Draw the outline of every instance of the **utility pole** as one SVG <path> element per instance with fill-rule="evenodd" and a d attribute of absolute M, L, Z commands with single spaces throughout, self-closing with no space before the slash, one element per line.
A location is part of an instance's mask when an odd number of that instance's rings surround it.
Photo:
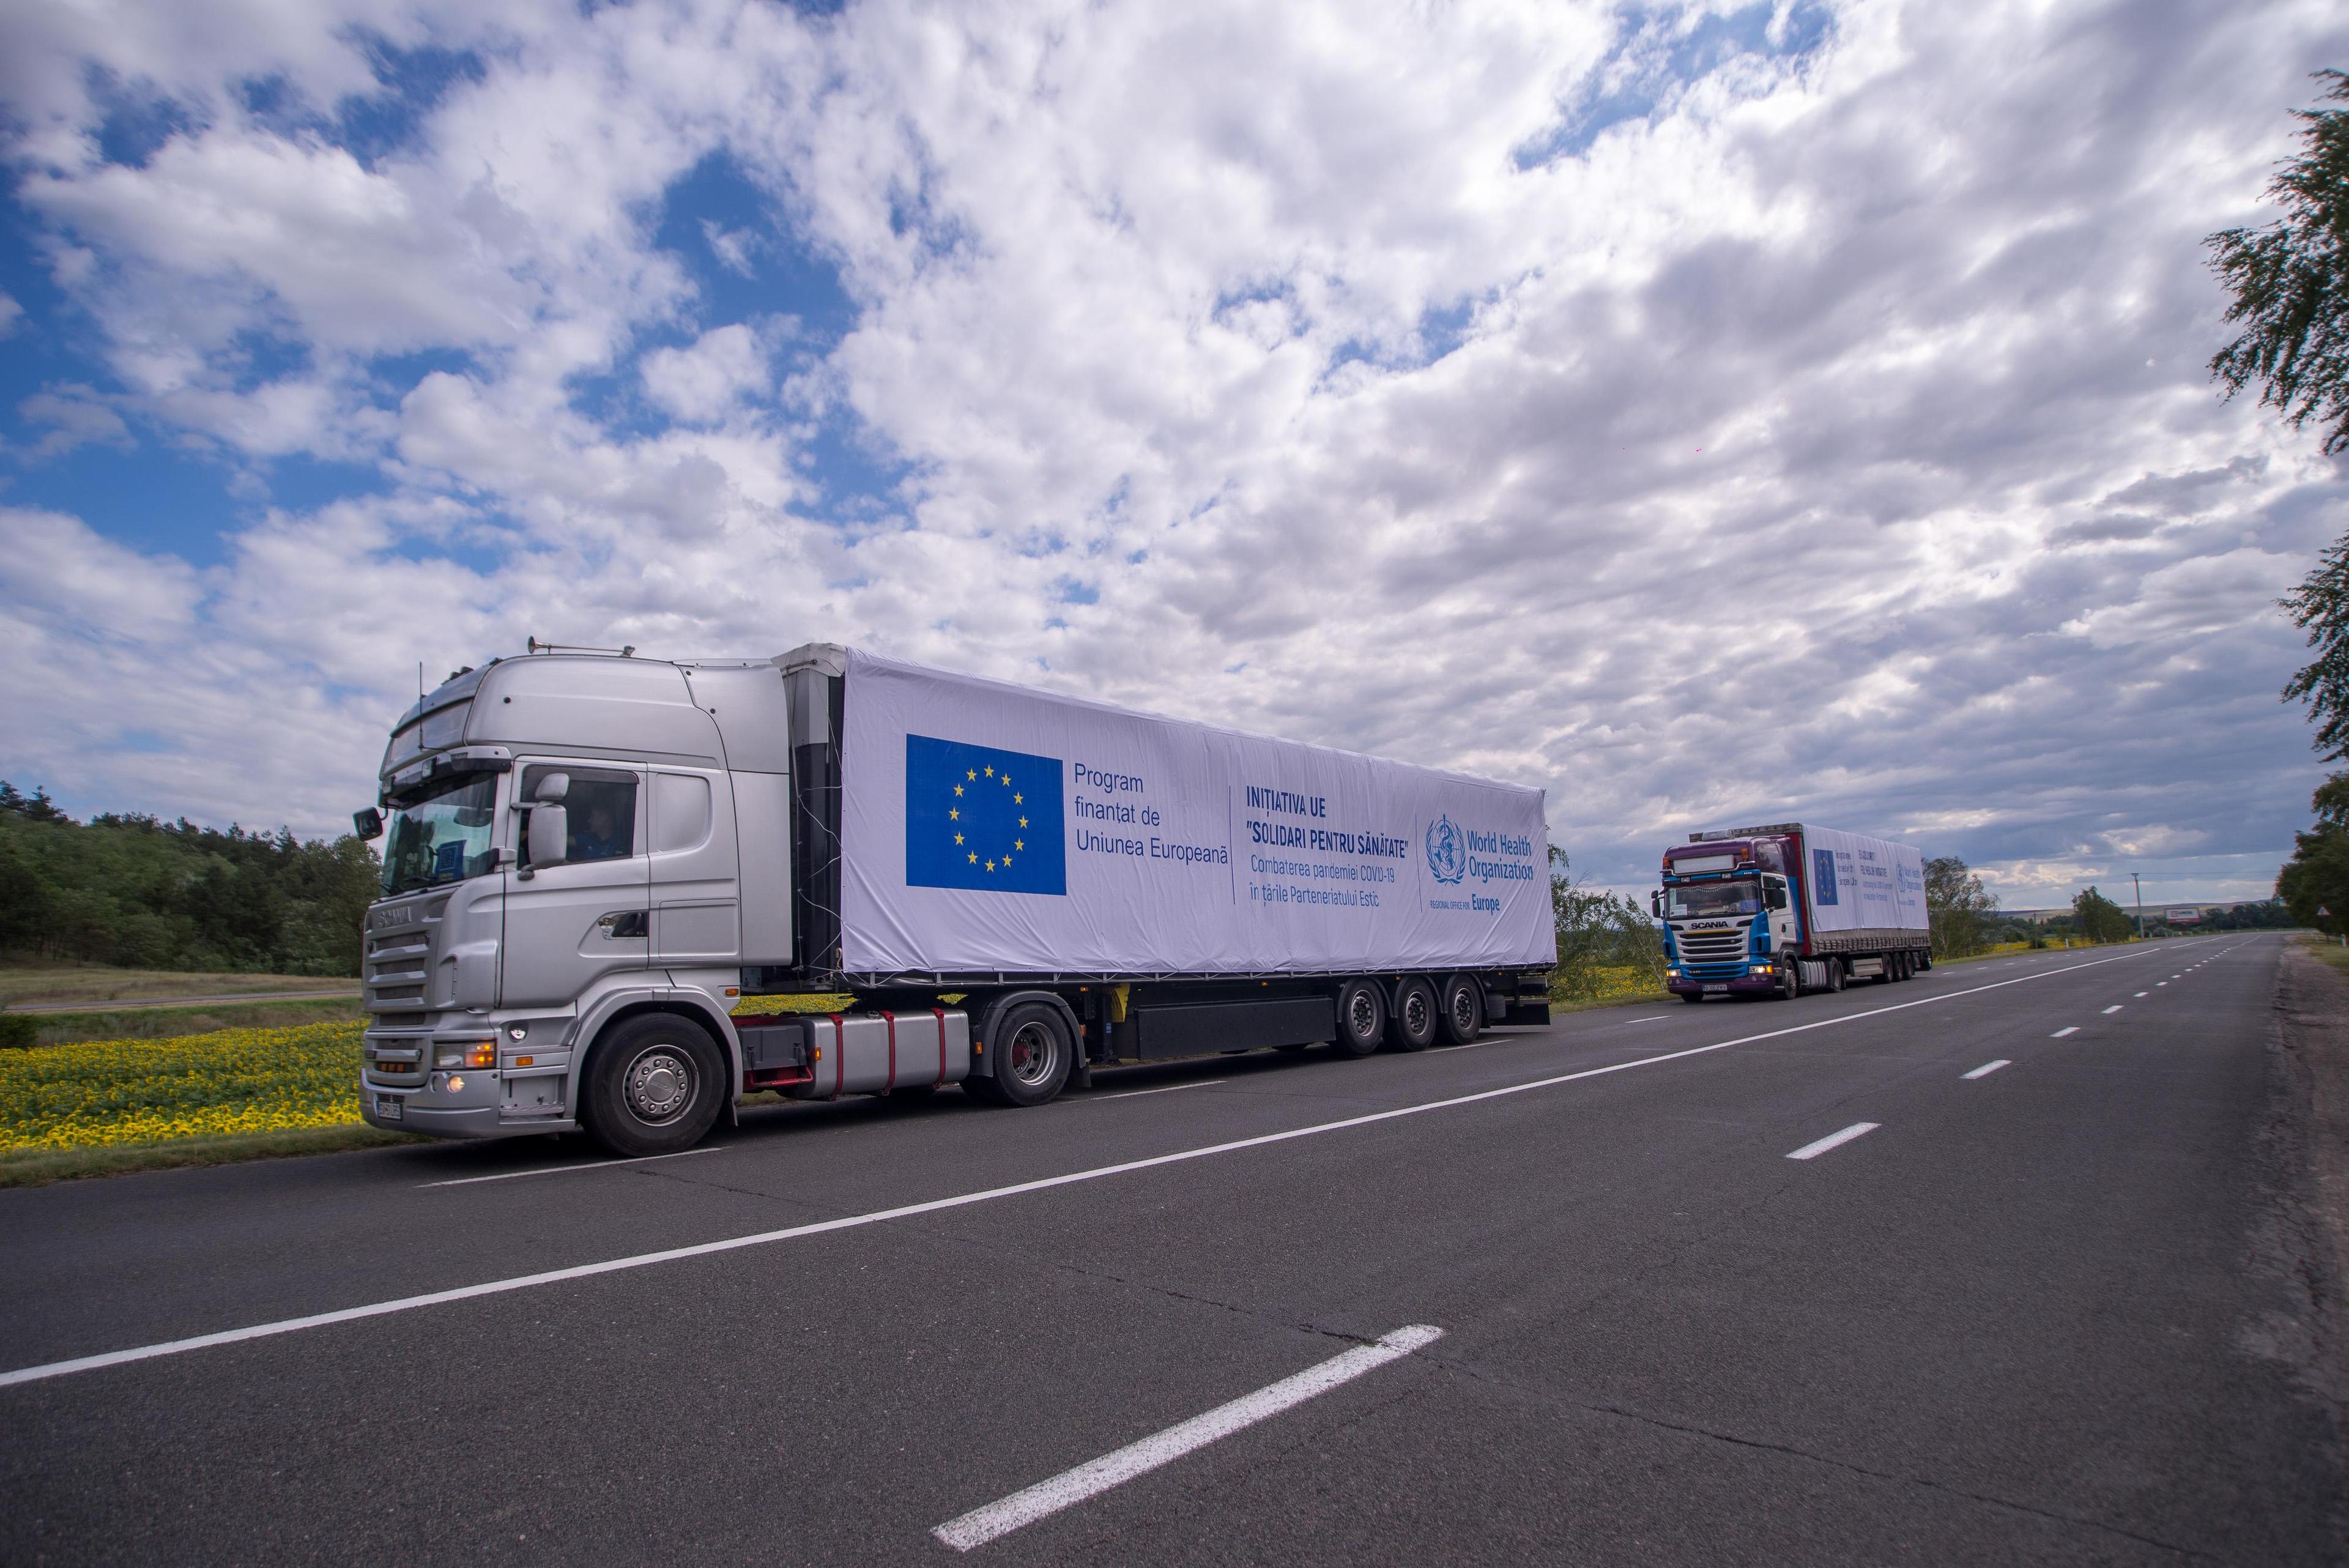
<path fill-rule="evenodd" d="M 2133 886 L 2136 891 L 2137 938 L 2142 940 L 2145 936 L 2141 885 L 2138 873 L 2131 872 Z"/>

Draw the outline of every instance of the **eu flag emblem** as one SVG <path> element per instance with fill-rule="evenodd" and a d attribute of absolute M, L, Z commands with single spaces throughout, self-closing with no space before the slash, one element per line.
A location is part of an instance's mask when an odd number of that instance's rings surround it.
<path fill-rule="evenodd" d="M 906 881 L 913 886 L 1066 895 L 1066 867 L 1062 799 L 1063 763 L 1058 759 L 909 734 L 906 739 Z"/>

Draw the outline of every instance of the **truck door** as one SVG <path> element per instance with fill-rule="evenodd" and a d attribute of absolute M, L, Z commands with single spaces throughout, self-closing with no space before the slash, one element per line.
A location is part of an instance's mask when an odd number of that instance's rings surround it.
<path fill-rule="evenodd" d="M 649 951 L 648 858 L 645 853 L 644 778 L 638 771 L 605 763 L 572 763 L 541 758 L 521 762 L 516 805 L 528 806 L 546 775 L 562 773 L 571 781 L 564 802 L 568 822 L 565 861 L 537 868 L 527 865 L 526 810 L 512 811 L 511 842 L 523 863 L 506 873 L 507 894 L 500 1002 L 506 1007 L 569 1007 L 603 975 L 647 966 Z"/>
<path fill-rule="evenodd" d="M 655 768 L 650 774 L 649 828 L 652 961 L 680 966 L 738 964 L 740 959 L 739 875 L 734 802 L 725 771 Z"/>
<path fill-rule="evenodd" d="M 1801 934 L 1798 913 L 1787 879 L 1784 877 L 1766 875 L 1763 878 L 1765 912 L 1775 953 L 1786 954 L 1797 950 Z"/>

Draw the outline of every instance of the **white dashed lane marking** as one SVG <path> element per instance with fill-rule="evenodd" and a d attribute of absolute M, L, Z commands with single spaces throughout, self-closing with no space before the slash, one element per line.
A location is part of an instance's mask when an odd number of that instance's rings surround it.
<path fill-rule="evenodd" d="M 2050 1036 L 2051 1038 L 2061 1039 L 2078 1032 L 2079 1026 L 2067 1026 L 2055 1032 Z"/>
<path fill-rule="evenodd" d="M 1992 1061 L 1962 1075 L 1964 1080 L 1978 1080 L 2013 1064 L 2005 1058 Z"/>
<path fill-rule="evenodd" d="M 932 1530 L 937 1541 L 965 1552 L 1165 1465 L 1191 1452 L 1305 1402 L 1399 1359 L 1443 1337 L 1443 1329 L 1424 1324 L 1407 1326 L 1160 1432 L 962 1515 Z"/>
<path fill-rule="evenodd" d="M 1789 1153 L 1785 1158 L 1807 1161 L 1854 1140 L 1878 1128 L 1881 1124 L 1865 1122 L 1853 1125 Z"/>

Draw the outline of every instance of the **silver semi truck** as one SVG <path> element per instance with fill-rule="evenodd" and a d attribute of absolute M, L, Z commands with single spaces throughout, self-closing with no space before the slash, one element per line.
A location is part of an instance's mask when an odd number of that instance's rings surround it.
<path fill-rule="evenodd" d="M 533 652 L 458 672 L 399 719 L 381 762 L 378 805 L 356 815 L 362 836 L 383 837 L 383 894 L 365 919 L 363 1114 L 373 1125 L 460 1138 L 583 1129 L 608 1151 L 641 1156 L 688 1147 L 749 1094 L 921 1096 L 950 1085 L 995 1105 L 1039 1105 L 1100 1064 L 1330 1042 L 1341 1056 L 1468 1040 L 1489 1024 L 1544 1023 L 1553 945 L 1540 792 L 1146 715 L 818 644 L 767 659 L 670 661 L 533 645 Z"/>

